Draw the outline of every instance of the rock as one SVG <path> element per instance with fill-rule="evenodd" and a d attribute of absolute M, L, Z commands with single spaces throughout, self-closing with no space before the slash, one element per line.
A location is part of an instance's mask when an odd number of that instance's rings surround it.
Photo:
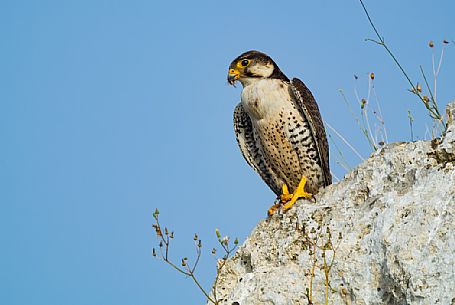
<path fill-rule="evenodd" d="M 452 120 L 443 139 L 438 142 L 421 141 L 409 143 L 396 143 L 387 145 L 376 152 L 342 181 L 325 188 L 316 197 L 316 202 L 301 200 L 289 211 L 261 221 L 235 255 L 228 260 L 220 275 L 217 290 L 221 305 L 277 305 L 330 304 L 428 304 L 455 305 L 455 122 Z M 455 109 L 455 102 L 448 109 Z"/>

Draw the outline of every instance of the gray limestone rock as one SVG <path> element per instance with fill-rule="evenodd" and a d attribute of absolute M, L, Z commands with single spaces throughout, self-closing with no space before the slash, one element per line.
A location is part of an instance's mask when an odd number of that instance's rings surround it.
<path fill-rule="evenodd" d="M 451 121 L 444 138 L 436 141 L 389 144 L 376 152 L 343 180 L 324 189 L 316 197 L 316 202 L 301 200 L 285 214 L 277 214 L 259 223 L 245 242 L 227 263 L 221 274 L 217 290 L 221 305 L 283 305 L 326 304 L 326 294 L 330 304 L 401 304 L 455 305 L 455 122 Z M 448 109 L 455 109 L 455 102 Z"/>

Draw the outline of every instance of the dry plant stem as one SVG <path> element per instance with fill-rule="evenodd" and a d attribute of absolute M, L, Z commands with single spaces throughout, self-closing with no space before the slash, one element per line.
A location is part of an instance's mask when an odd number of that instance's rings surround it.
<path fill-rule="evenodd" d="M 430 132 L 430 129 L 426 123 L 425 125 L 425 130 L 424 139 L 427 140 L 431 140 L 432 138 L 432 132 Z"/>
<path fill-rule="evenodd" d="M 176 270 L 183 274 L 188 276 L 192 278 L 192 279 L 196 285 L 205 296 L 208 300 L 214 304 L 218 304 L 218 302 L 214 301 L 205 290 L 201 285 L 195 276 L 194 271 L 195 266 L 196 268 L 196 262 L 192 270 L 188 265 L 187 271 L 184 270 L 180 268 L 173 263 L 166 257 L 167 258 L 162 257 L 162 259 Z M 199 252 L 197 260 L 199 260 L 200 254 Z M 168 250 L 166 245 L 166 252 L 168 252 Z"/>
<path fill-rule="evenodd" d="M 427 79 L 422 66 L 420 66 L 420 70 L 427 88 L 429 92 L 430 96 L 431 106 L 430 106 L 428 101 L 426 101 L 426 106 L 430 108 L 435 109 L 436 114 L 435 116 L 431 115 L 434 121 L 432 131 L 431 130 L 432 135 L 432 139 L 436 138 L 435 137 L 434 133 L 434 129 L 438 127 L 436 126 L 442 127 L 438 124 L 435 122 L 439 122 L 444 126 L 443 117 L 440 115 L 438 110 L 436 98 L 434 96 L 430 87 Z M 441 133 L 445 130 L 445 127 L 443 127 L 442 130 L 438 128 L 438 132 Z"/>
<path fill-rule="evenodd" d="M 328 269 L 327 265 L 326 256 L 325 248 L 323 251 L 323 266 L 325 278 L 325 304 L 328 305 L 329 303 L 329 290 L 328 292 L 329 284 L 329 274 L 330 270 L 326 270 Z"/>
<path fill-rule="evenodd" d="M 330 128 L 347 146 L 359 157 L 361 161 L 363 161 L 365 160 L 351 144 L 339 133 L 328 123 L 326 122 L 324 122 L 326 126 Z"/>
<path fill-rule="evenodd" d="M 428 82 L 422 66 L 420 65 L 419 67 L 423 78 L 430 95 L 433 106 L 434 108 L 435 102 L 435 97 L 434 97 L 431 89 Z M 433 119 L 438 119 L 434 117 L 433 117 Z"/>
<path fill-rule="evenodd" d="M 218 303 L 217 293 L 217 289 L 216 288 L 218 284 L 219 279 L 221 271 L 224 267 L 226 263 L 226 258 L 225 260 L 223 257 L 222 262 L 218 268 L 217 266 L 217 274 L 213 285 L 212 288 L 213 295 L 217 303 L 216 304 Z"/>
<path fill-rule="evenodd" d="M 408 116 L 410 127 L 410 131 L 411 141 L 413 141 L 413 120 L 414 120 L 410 110 L 408 110 Z"/>
<path fill-rule="evenodd" d="M 214 283 L 212 287 L 212 292 L 216 303 L 213 304 L 217 305 L 219 302 L 217 295 L 217 290 L 216 288 L 218 284 L 219 278 L 221 274 L 222 269 L 224 268 L 227 262 L 227 260 L 237 247 L 235 244 L 233 248 L 229 248 L 228 244 L 223 242 L 224 241 L 219 240 L 220 244 L 225 252 L 225 254 L 222 259 L 222 261 L 218 267 L 217 265 L 217 274 Z"/>
<path fill-rule="evenodd" d="M 330 283 L 329 279 L 330 277 L 330 273 L 331 269 L 332 269 L 336 254 L 336 248 L 335 250 L 332 246 L 332 252 L 333 252 L 331 260 L 329 265 L 327 265 L 326 255 L 325 252 L 325 248 L 323 251 L 324 255 L 323 256 L 324 261 L 323 262 L 324 266 L 325 284 L 325 304 L 328 305 L 329 303 L 329 291 Z M 331 244 L 331 240 L 329 240 L 330 245 Z"/>
<path fill-rule="evenodd" d="M 339 91 L 343 99 L 343 100 L 347 106 L 352 116 L 356 122 L 359 128 L 368 141 L 368 142 L 373 149 L 375 149 L 374 147 L 374 143 L 372 143 L 372 142 L 365 127 L 362 124 L 358 118 L 353 111 L 350 104 L 343 91 L 343 90 L 340 89 Z M 354 92 L 356 96 L 357 102 L 358 100 L 359 105 L 361 105 L 361 102 L 356 89 L 355 88 Z M 361 160 L 364 160 L 362 157 Z"/>
<path fill-rule="evenodd" d="M 233 248 L 230 248 L 229 243 L 229 239 L 230 238 L 226 237 L 222 239 L 221 236 L 220 232 L 216 228 L 216 233 L 218 240 L 219 243 L 223 249 L 225 253 L 219 266 L 217 264 L 217 274 L 213 285 L 211 290 L 212 292 L 217 305 L 219 302 L 217 295 L 217 287 L 220 275 L 222 270 L 225 266 L 227 262 L 227 260 L 233 252 L 234 252 L 238 245 L 238 241 L 239 240 L 235 239 Z"/>
<path fill-rule="evenodd" d="M 372 133 L 371 127 L 369 122 L 368 115 L 367 111 L 369 107 L 369 104 L 371 92 L 371 84 L 372 80 L 370 79 L 369 78 L 368 92 L 366 102 L 367 100 L 367 102 L 363 109 L 363 115 L 365 119 L 367 127 L 368 132 L 372 142 L 374 150 L 378 149 L 377 148 L 377 144 L 375 140 L 375 138 Z"/>
<path fill-rule="evenodd" d="M 331 174 L 334 179 L 335 177 L 336 182 L 339 182 L 340 180 L 338 176 L 336 175 L 331 171 Z"/>
<path fill-rule="evenodd" d="M 156 222 L 157 230 L 157 235 L 161 238 L 160 245 L 160 251 L 161 259 L 173 268 L 179 272 L 185 275 L 190 277 L 199 289 L 205 296 L 207 300 L 216 305 L 219 304 L 217 300 L 212 299 L 196 278 L 194 273 L 201 256 L 201 250 L 197 243 L 196 245 L 197 255 L 194 266 L 191 268 L 187 262 L 186 266 L 186 270 L 179 267 L 175 264 L 169 259 L 169 251 L 170 239 L 168 234 L 166 234 L 166 239 L 162 233 L 162 232 L 158 217 L 156 214 L 154 217 Z M 163 254 L 163 245 L 165 249 Z"/>
<path fill-rule="evenodd" d="M 341 151 L 336 143 L 333 139 L 331 134 L 328 132 L 327 134 L 329 139 L 334 146 L 340 156 L 341 160 L 336 157 L 335 156 L 337 165 L 338 164 L 346 170 L 347 172 L 351 170 L 351 168 L 344 157 L 343 153 Z M 339 182 L 339 180 L 332 172 L 332 176 L 336 178 Z"/>
<path fill-rule="evenodd" d="M 385 143 L 388 143 L 388 139 L 387 130 L 385 126 L 385 124 L 382 113 L 382 110 L 380 106 L 379 99 L 376 93 L 376 91 L 374 86 L 373 84 L 372 90 L 375 97 L 376 102 L 378 110 L 379 118 L 377 115 L 378 122 L 379 120 L 382 125 L 382 129 L 384 133 L 384 139 Z"/>
<path fill-rule="evenodd" d="M 441 52 L 437 69 L 435 71 L 434 58 L 434 54 L 433 52 L 432 59 L 432 64 L 434 79 L 434 97 L 436 101 L 437 99 L 437 78 L 439 74 L 443 59 L 445 46 L 443 45 Z"/>
<path fill-rule="evenodd" d="M 309 297 L 308 295 L 309 303 L 312 304 L 313 304 L 312 299 L 313 301 L 313 293 L 312 295 L 313 289 L 313 280 L 315 276 L 315 270 L 317 263 L 317 257 L 316 255 L 318 238 L 318 234 L 317 234 L 313 244 L 312 255 L 312 266 L 310 275 L 309 290 Z"/>
<path fill-rule="evenodd" d="M 310 248 L 311 267 L 310 272 L 309 286 L 305 295 L 308 301 L 308 305 L 313 305 L 313 282 L 315 277 L 315 273 L 316 267 L 324 272 L 325 284 L 325 305 L 328 305 L 330 300 L 330 289 L 334 290 L 332 289 L 330 283 L 330 273 L 334 264 L 336 256 L 336 252 L 341 242 L 342 237 L 339 233 L 338 242 L 336 246 L 333 245 L 332 239 L 332 235 L 330 231 L 329 227 L 325 227 L 326 228 L 327 240 L 322 233 L 324 226 L 322 224 L 317 231 L 313 229 L 311 233 L 315 234 L 310 237 L 310 235 L 304 235 L 308 244 L 309 244 Z M 321 256 L 323 260 L 321 265 L 318 264 L 317 250 L 319 250 L 323 251 L 322 252 Z M 330 261 L 327 258 L 327 254 L 328 250 L 333 252 Z M 320 245 L 318 244 L 323 243 Z"/>
<path fill-rule="evenodd" d="M 206 296 L 207 300 L 208 300 L 212 303 L 216 305 L 218 304 L 218 300 L 217 302 L 216 297 L 214 301 L 211 297 L 210 299 L 210 297 L 204 289 L 200 284 L 195 277 L 193 273 L 190 275 L 193 280 L 197 286 L 198 286 L 202 293 Z"/>
<path fill-rule="evenodd" d="M 439 112 L 437 107 L 430 107 L 418 90 L 406 72 L 397 59 L 385 43 L 384 38 L 380 35 L 373 22 L 362 0 L 359 0 L 366 15 L 370 24 L 379 40 L 379 41 L 372 39 L 366 39 L 366 41 L 370 41 L 375 43 L 384 47 L 384 48 L 399 68 L 412 88 L 411 92 L 418 96 L 430 114 L 430 116 L 441 123 L 445 130 L 445 126 L 443 120 Z"/>

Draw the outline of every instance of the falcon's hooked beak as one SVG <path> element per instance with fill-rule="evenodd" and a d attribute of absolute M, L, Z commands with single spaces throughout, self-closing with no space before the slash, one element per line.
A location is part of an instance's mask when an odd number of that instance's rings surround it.
<path fill-rule="evenodd" d="M 240 76 L 240 72 L 236 69 L 230 68 L 232 69 L 229 69 L 228 75 L 227 79 L 229 84 L 234 86 L 235 82 L 238 80 Z"/>

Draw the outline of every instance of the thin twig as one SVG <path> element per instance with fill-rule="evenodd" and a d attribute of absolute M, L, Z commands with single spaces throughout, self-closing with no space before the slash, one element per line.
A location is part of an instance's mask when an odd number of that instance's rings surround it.
<path fill-rule="evenodd" d="M 384 48 L 399 68 L 412 88 L 411 92 L 418 96 L 425 106 L 430 113 L 431 118 L 437 117 L 436 118 L 441 124 L 445 130 L 445 125 L 443 119 L 440 115 L 436 103 L 433 108 L 430 107 L 412 81 L 393 53 L 385 43 L 384 38 L 380 35 L 373 22 L 363 2 L 363 0 L 359 0 L 364 11 L 367 17 L 370 24 L 379 40 L 378 41 L 371 39 L 366 39 L 366 41 L 371 41 L 384 47 Z"/>
<path fill-rule="evenodd" d="M 440 57 L 439 60 L 438 66 L 435 72 L 434 63 L 434 54 L 433 52 L 432 59 L 433 70 L 434 80 L 434 87 L 433 89 L 434 93 L 435 101 L 437 101 L 437 78 L 439 74 L 442 64 L 444 53 L 445 45 L 443 44 Z"/>
<path fill-rule="evenodd" d="M 335 177 L 336 182 L 339 182 L 341 180 L 336 176 L 338 175 L 335 175 L 331 170 L 331 174 L 334 179 Z"/>
<path fill-rule="evenodd" d="M 173 236 L 173 231 L 169 236 L 169 232 L 166 227 L 164 235 L 160 224 L 158 214 L 159 214 L 157 209 L 153 216 L 155 220 L 155 224 L 153 226 L 159 239 L 160 259 L 166 263 L 174 269 L 182 274 L 190 277 L 209 302 L 213 303 L 214 305 L 218 305 L 219 301 L 215 298 L 210 297 L 209 293 L 205 290 L 199 282 L 195 275 L 195 270 L 200 260 L 201 254 L 201 249 L 202 245 L 200 240 L 195 236 L 195 243 L 197 255 L 193 267 L 191 267 L 186 258 L 182 259 L 182 265 L 186 270 L 179 267 L 169 259 L 169 251 L 170 241 Z M 153 253 L 155 257 L 155 249 Z M 164 246 L 164 252 L 162 251 Z"/>
<path fill-rule="evenodd" d="M 374 85 L 373 86 L 373 90 L 372 90 L 375 97 L 376 102 L 378 110 L 379 118 L 377 119 L 381 122 L 382 126 L 382 129 L 384 133 L 384 139 L 385 143 L 388 143 L 388 139 L 387 130 L 385 124 L 384 118 L 382 114 L 382 110 L 380 106 L 379 99 L 376 93 L 376 91 Z"/>
<path fill-rule="evenodd" d="M 411 141 L 413 141 L 413 120 L 414 120 L 410 110 L 408 110 L 408 116 L 410 127 L 410 131 Z"/>
<path fill-rule="evenodd" d="M 356 122 L 360 130 L 366 138 L 368 142 L 373 149 L 376 149 L 374 144 L 372 140 L 370 138 L 367 130 L 364 126 L 364 123 L 361 123 L 360 121 L 352 109 L 350 104 L 342 89 L 339 89 L 339 92 L 348 108 L 352 116 Z M 354 89 L 354 93 L 359 104 L 361 106 L 362 104 L 357 91 L 356 86 Z"/>
<path fill-rule="evenodd" d="M 420 64 L 420 70 L 424 79 L 424 81 L 426 85 L 430 95 L 433 107 L 430 106 L 427 100 L 424 101 L 424 103 L 426 107 L 430 112 L 430 116 L 435 120 L 440 120 L 441 116 L 437 108 L 435 99 L 432 92 L 428 82 L 422 66 Z"/>
<path fill-rule="evenodd" d="M 374 137 L 373 136 L 369 121 L 368 116 L 367 109 L 368 111 L 370 98 L 371 92 L 371 82 L 372 82 L 371 78 L 369 78 L 369 82 L 368 91 L 366 102 L 363 108 L 363 110 L 367 126 L 367 129 L 370 135 L 370 137 L 372 141 L 374 150 L 378 149 L 377 148 L 377 145 Z"/>
<path fill-rule="evenodd" d="M 348 172 L 352 169 L 351 168 L 344 157 L 343 153 L 342 153 L 337 144 L 333 139 L 332 135 L 328 132 L 327 134 L 331 143 L 333 144 L 339 155 L 341 159 L 342 160 L 336 160 L 338 161 L 337 163 L 341 166 Z M 334 176 L 333 173 L 332 176 Z"/>
<path fill-rule="evenodd" d="M 347 146 L 359 157 L 361 161 L 363 161 L 365 160 L 355 148 L 339 133 L 328 123 L 325 121 L 324 120 L 324 124 L 332 130 Z"/>

